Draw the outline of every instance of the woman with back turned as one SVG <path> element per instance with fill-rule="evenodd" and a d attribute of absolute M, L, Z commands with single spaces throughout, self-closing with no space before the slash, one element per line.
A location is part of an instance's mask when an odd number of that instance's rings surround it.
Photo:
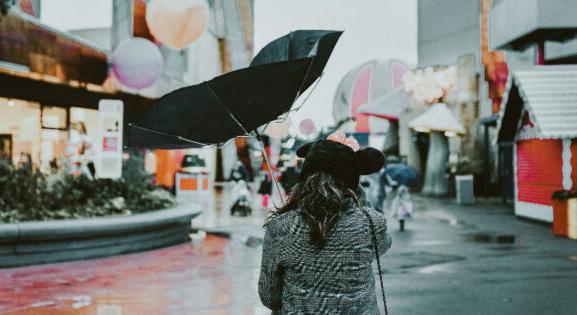
<path fill-rule="evenodd" d="M 359 150 L 357 142 L 338 133 L 329 136 L 328 140 L 320 140 L 301 146 L 297 151 L 297 156 L 305 158 L 298 183 L 293 189 L 286 205 L 272 213 L 266 224 L 261 271 L 259 281 L 259 293 L 262 303 L 277 314 L 378 314 L 377 298 L 373 272 L 371 264 L 376 258 L 375 251 L 382 255 L 391 245 L 384 216 L 369 206 L 359 186 L 359 175 L 374 173 L 383 167 L 384 161 L 383 155 L 378 150 L 370 148 Z"/>

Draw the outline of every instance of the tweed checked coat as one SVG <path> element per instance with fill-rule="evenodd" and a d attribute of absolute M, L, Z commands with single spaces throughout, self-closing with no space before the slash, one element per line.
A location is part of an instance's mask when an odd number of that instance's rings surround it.
<path fill-rule="evenodd" d="M 375 286 L 375 280 L 371 263 L 376 259 L 368 219 L 362 211 L 367 211 L 373 220 L 380 254 L 385 253 L 391 245 L 391 239 L 387 231 L 386 220 L 383 215 L 370 207 L 358 207 L 351 202 L 349 209 L 343 213 L 329 234 L 326 246 L 322 249 L 316 249 L 309 241 L 309 228 L 300 215 L 300 210 L 289 211 L 268 222 L 264 240 L 262 263 L 258 287 L 261 301 L 276 314 L 379 314 Z"/>

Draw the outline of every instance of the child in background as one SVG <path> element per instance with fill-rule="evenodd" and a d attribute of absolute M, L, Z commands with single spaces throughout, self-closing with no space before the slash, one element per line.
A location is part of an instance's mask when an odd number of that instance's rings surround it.
<path fill-rule="evenodd" d="M 413 207 L 413 203 L 410 194 L 409 190 L 405 185 L 400 185 L 397 189 L 397 193 L 392 203 L 392 211 L 394 211 L 394 215 L 399 221 L 400 232 L 404 232 L 405 221 L 410 219 L 412 217 Z"/>

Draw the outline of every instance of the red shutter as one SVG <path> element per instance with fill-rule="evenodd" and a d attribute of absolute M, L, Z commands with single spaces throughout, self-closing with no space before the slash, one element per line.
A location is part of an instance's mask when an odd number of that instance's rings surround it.
<path fill-rule="evenodd" d="M 517 143 L 517 176 L 518 200 L 521 201 L 545 205 L 551 205 L 551 195 L 556 190 L 562 189 L 562 140 L 526 140 Z"/>

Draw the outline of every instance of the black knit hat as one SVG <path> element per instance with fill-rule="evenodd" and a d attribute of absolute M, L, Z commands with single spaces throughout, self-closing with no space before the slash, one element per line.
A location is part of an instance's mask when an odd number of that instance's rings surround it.
<path fill-rule="evenodd" d="M 308 176 L 317 172 L 325 172 L 346 183 L 351 189 L 356 190 L 359 184 L 359 179 L 360 175 L 367 175 L 378 171 L 384 166 L 384 156 L 380 151 L 370 147 L 356 151 L 341 143 L 329 140 L 317 140 L 317 141 L 305 144 L 297 149 L 297 156 L 305 159 L 299 177 L 300 181 L 304 179 Z"/>

